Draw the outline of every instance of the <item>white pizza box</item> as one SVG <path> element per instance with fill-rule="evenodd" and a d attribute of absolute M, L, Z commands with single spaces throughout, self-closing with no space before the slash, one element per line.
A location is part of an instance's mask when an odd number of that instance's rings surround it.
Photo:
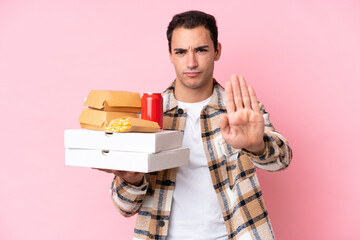
<path fill-rule="evenodd" d="M 112 150 L 82 149 L 65 148 L 65 165 L 75 166 L 96 168 L 128 171 L 143 172 L 145 173 L 157 171 L 165 169 L 173 168 L 189 164 L 189 149 L 185 148 L 180 148 L 164 151 L 157 153 L 129 152 Z"/>
<path fill-rule="evenodd" d="M 65 130 L 64 139 L 65 148 L 95 149 L 100 149 L 135 152 L 157 153 L 162 151 L 182 147 L 183 132 L 179 131 L 162 130 L 155 133 L 138 133 L 134 132 L 112 133 L 107 133 L 103 131 L 84 129 L 71 129 L 69 130 Z"/>

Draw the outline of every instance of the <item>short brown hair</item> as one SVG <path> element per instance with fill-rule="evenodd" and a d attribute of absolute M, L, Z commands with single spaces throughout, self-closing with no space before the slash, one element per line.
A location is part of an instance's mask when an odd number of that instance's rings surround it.
<path fill-rule="evenodd" d="M 168 26 L 167 31 L 167 37 L 168 41 L 169 51 L 171 54 L 171 41 L 173 33 L 173 32 L 176 28 L 183 27 L 187 29 L 192 29 L 201 26 L 205 27 L 210 32 L 210 36 L 212 40 L 214 45 L 215 51 L 217 50 L 218 40 L 218 31 L 215 18 L 211 15 L 200 11 L 198 11 L 192 10 L 194 11 L 189 11 L 181 13 L 178 14 L 174 16 Z"/>

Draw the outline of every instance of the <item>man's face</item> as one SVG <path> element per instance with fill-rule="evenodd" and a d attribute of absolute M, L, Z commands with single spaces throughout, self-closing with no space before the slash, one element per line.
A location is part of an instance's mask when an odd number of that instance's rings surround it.
<path fill-rule="evenodd" d="M 191 29 L 186 29 L 182 27 L 176 28 L 173 32 L 171 43 L 171 48 L 170 59 L 175 68 L 177 80 L 177 84 L 181 84 L 182 87 L 195 89 L 203 87 L 213 81 L 214 61 L 217 61 L 220 57 L 221 47 L 218 43 L 218 49 L 215 53 L 214 45 L 211 39 L 209 30 L 202 26 Z"/>

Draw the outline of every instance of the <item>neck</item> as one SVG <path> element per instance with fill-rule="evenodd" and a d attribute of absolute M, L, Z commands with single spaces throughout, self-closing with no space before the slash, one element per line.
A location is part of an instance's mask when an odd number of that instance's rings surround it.
<path fill-rule="evenodd" d="M 211 96 L 213 92 L 213 80 L 210 81 L 206 84 L 200 87 L 194 88 L 190 88 L 183 85 L 181 83 L 178 79 L 175 82 L 175 87 L 174 91 L 175 97 L 178 101 L 189 103 L 201 102 L 201 101 L 205 100 Z"/>

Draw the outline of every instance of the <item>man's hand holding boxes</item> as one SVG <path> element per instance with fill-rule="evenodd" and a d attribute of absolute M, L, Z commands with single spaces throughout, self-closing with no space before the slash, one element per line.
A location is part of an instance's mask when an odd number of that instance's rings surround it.
<path fill-rule="evenodd" d="M 175 131 L 159 130 L 162 126 L 162 100 L 159 104 L 150 103 L 151 99 L 143 99 L 152 94 L 144 94 L 142 102 L 139 93 L 128 92 L 124 91 L 104 91 L 92 90 L 89 94 L 84 104 L 88 108 L 84 108 L 79 118 L 80 125 L 82 129 L 77 129 L 65 130 L 65 161 L 66 165 L 125 171 L 140 172 L 146 173 L 171 168 L 178 167 L 189 163 L 189 149 L 181 148 L 183 135 L 182 131 Z M 161 121 L 158 116 L 150 120 L 151 111 L 161 115 Z M 141 119 L 139 118 L 141 110 L 143 114 Z"/>

